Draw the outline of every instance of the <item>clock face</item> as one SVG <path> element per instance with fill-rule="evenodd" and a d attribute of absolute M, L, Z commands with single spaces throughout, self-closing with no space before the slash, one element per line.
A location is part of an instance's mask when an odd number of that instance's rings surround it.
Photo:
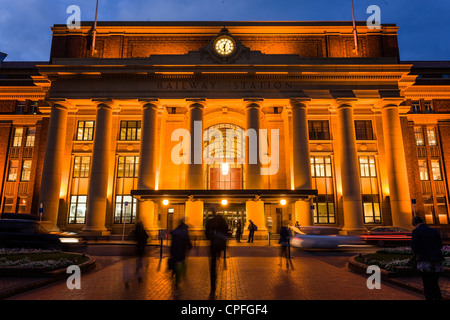
<path fill-rule="evenodd" d="M 233 52 L 235 48 L 235 44 L 233 40 L 231 38 L 227 37 L 219 37 L 215 42 L 214 47 L 217 53 L 223 56 L 225 56 L 229 55 Z"/>

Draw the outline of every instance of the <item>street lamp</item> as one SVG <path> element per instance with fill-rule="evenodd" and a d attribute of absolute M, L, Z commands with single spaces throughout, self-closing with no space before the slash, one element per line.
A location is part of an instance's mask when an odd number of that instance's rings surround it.
<path fill-rule="evenodd" d="M 286 206 L 287 201 L 285 199 L 281 199 L 280 202 L 280 204 L 284 206 L 285 204 Z"/>
<path fill-rule="evenodd" d="M 228 201 L 226 199 L 222 199 L 221 202 L 222 205 L 225 206 L 227 205 Z"/>
<path fill-rule="evenodd" d="M 165 199 L 164 199 L 162 203 L 163 203 L 164 206 L 167 206 L 169 204 L 169 200 Z"/>

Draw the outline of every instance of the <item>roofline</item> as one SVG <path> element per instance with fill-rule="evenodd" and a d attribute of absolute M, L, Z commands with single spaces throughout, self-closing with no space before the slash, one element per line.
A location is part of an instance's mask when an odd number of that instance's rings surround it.
<path fill-rule="evenodd" d="M 106 26 L 140 26 L 138 27 L 147 26 L 353 26 L 353 21 L 97 21 L 97 27 Z M 93 21 L 82 21 L 80 26 L 94 26 L 95 22 Z M 356 26 L 367 26 L 367 21 L 356 21 Z M 380 26 L 392 27 L 396 27 L 397 25 L 393 23 L 385 23 Z M 54 27 L 66 27 L 66 24 L 54 24 Z"/>

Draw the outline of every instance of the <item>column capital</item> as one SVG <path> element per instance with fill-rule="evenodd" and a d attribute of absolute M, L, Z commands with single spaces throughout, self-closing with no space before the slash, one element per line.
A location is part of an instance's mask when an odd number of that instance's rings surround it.
<path fill-rule="evenodd" d="M 305 98 L 291 98 L 289 101 L 291 108 L 307 108 L 310 103 L 311 103 L 311 99 Z"/>
<path fill-rule="evenodd" d="M 158 106 L 160 105 L 160 100 L 157 98 L 148 98 L 146 99 L 139 99 L 137 100 L 139 104 L 143 107 L 147 105 L 151 105 Z"/>
<path fill-rule="evenodd" d="M 77 109 L 75 105 L 66 99 L 59 99 L 49 98 L 51 99 L 46 99 L 45 102 L 52 108 L 57 108 L 67 110 L 73 109 Z"/>

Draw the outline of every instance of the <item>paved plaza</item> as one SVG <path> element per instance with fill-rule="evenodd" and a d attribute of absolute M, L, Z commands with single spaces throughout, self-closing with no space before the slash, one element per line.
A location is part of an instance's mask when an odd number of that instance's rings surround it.
<path fill-rule="evenodd" d="M 306 252 L 293 249 L 290 262 L 287 266 L 285 261 L 280 265 L 278 246 L 251 245 L 242 244 L 242 246 L 232 246 L 228 248 L 226 261 L 222 258 L 219 263 L 217 291 L 214 297 L 210 297 L 209 270 L 209 263 L 206 246 L 201 246 L 193 249 L 187 261 L 188 265 L 187 277 L 177 290 L 174 285 L 174 279 L 167 267 L 167 247 L 161 260 L 159 248 L 155 246 L 150 247 L 144 260 L 145 266 L 143 282 L 139 282 L 134 273 L 128 288 L 124 285 L 124 275 L 135 266 L 135 258 L 131 256 L 94 256 L 97 265 L 95 269 L 81 276 L 81 289 L 68 289 L 65 280 L 10 297 L 9 300 L 211 300 L 375 300 L 423 300 L 422 294 L 383 282 L 380 289 L 368 290 L 366 283 L 368 276 L 350 271 L 346 266 L 346 260 L 356 252 Z"/>

